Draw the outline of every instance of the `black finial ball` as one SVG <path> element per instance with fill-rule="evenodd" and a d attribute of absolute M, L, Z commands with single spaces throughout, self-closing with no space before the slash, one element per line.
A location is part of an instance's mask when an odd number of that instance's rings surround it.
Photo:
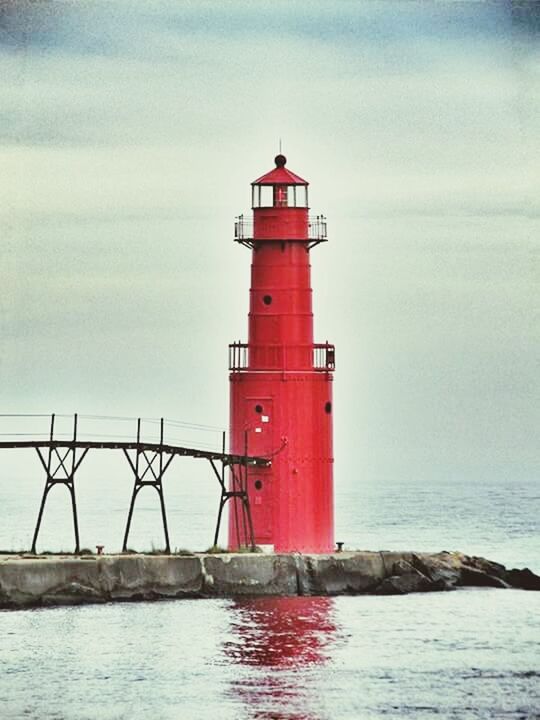
<path fill-rule="evenodd" d="M 275 163 L 277 168 L 285 166 L 286 162 L 286 158 L 283 154 L 278 154 L 275 158 Z"/>

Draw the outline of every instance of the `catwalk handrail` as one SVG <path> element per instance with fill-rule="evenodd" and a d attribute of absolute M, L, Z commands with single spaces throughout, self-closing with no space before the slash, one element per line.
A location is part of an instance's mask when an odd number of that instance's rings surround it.
<path fill-rule="evenodd" d="M 174 456 L 178 455 L 220 461 L 227 465 L 248 465 L 260 467 L 270 466 L 270 460 L 262 457 L 210 451 L 176 445 L 137 441 L 98 441 L 62 439 L 60 440 L 34 440 L 0 441 L 0 449 L 19 448 L 60 448 L 101 449 L 116 449 L 161 452 Z"/>

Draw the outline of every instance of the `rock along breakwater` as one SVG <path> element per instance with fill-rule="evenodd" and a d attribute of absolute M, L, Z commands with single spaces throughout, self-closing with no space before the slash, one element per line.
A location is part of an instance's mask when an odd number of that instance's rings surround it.
<path fill-rule="evenodd" d="M 482 558 L 468 556 L 458 552 L 422 553 L 382 551 L 360 551 L 320 555 L 280 554 L 275 555 L 234 553 L 179 555 L 146 555 L 140 554 L 65 556 L 38 556 L 18 555 L 0 556 L 0 608 L 16 608 L 108 602 L 182 598 L 206 598 L 248 596 L 271 596 L 318 595 L 327 596 L 373 594 L 385 595 L 435 591 L 446 591 L 468 586 L 540 590 L 540 577 L 528 570 L 508 570 L 501 564 Z"/>

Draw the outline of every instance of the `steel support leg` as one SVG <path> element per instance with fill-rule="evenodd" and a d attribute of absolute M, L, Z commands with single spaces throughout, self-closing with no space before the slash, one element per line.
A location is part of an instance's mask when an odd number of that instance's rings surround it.
<path fill-rule="evenodd" d="M 51 417 L 50 436 L 50 442 L 46 458 L 40 448 L 36 448 L 37 454 L 46 473 L 46 480 L 33 537 L 31 550 L 35 555 L 37 542 L 48 494 L 55 485 L 65 485 L 70 493 L 75 541 L 75 553 L 80 552 L 80 542 L 75 487 L 75 474 L 87 453 L 89 449 L 83 449 L 78 459 L 76 455 L 77 427 L 77 415 L 74 415 L 73 438 L 73 444 L 61 453 L 60 448 L 54 445 L 54 432 L 55 416 L 54 413 Z"/>
<path fill-rule="evenodd" d="M 128 514 L 122 548 L 125 553 L 128 548 L 128 540 L 136 498 L 140 490 L 146 486 L 153 487 L 158 492 L 165 542 L 165 552 L 170 553 L 170 544 L 162 481 L 164 473 L 168 468 L 174 456 L 172 454 L 165 462 L 163 455 L 163 418 L 161 422 L 160 442 L 158 450 L 144 450 L 140 444 L 141 420 L 137 420 L 137 446 L 133 460 L 129 454 L 128 450 L 123 449 L 124 454 L 134 474 L 135 479 Z M 141 472 L 141 464 L 144 468 Z M 155 467 L 154 462 L 158 461 Z"/>
<path fill-rule="evenodd" d="M 233 500 L 234 507 L 237 542 L 238 547 L 250 547 L 251 551 L 255 551 L 255 546 L 254 533 L 249 500 L 246 483 L 242 481 L 242 466 L 240 466 L 238 474 L 235 470 L 234 466 L 230 465 L 232 477 L 232 490 L 228 490 L 225 481 L 225 465 L 223 462 L 221 474 L 218 470 L 213 460 L 210 460 L 210 464 L 219 483 L 221 491 L 218 513 L 214 538 L 214 546 L 217 546 L 221 524 L 223 511 L 227 501 Z M 241 538 L 238 508 L 239 501 L 241 504 L 243 526 L 243 538 Z M 247 477 L 247 465 L 245 471 Z"/>

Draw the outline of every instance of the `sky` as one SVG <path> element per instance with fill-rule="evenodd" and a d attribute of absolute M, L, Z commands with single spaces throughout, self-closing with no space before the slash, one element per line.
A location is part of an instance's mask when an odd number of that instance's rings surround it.
<path fill-rule="evenodd" d="M 271 168 L 280 140 L 290 169 L 309 180 L 312 212 L 328 216 L 329 242 L 312 250 L 316 340 L 337 344 L 334 405 L 336 493 L 374 483 L 516 483 L 537 478 L 538 227 L 539 223 L 538 148 L 540 77 L 540 5 L 533 2 L 387 1 L 204 1 L 0 0 L 0 413 L 72 413 L 173 418 L 225 429 L 228 418 L 227 343 L 246 339 L 250 252 L 232 241 L 234 216 L 249 212 L 250 182 Z"/>

